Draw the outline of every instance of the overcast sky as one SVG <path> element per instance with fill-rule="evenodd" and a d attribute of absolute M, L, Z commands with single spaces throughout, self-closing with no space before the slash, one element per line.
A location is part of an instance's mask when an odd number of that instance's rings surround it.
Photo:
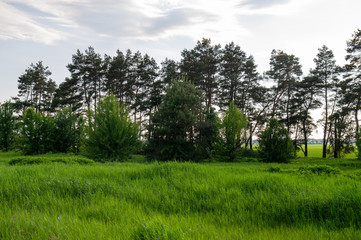
<path fill-rule="evenodd" d="M 71 62 L 71 57 L 79 48 L 82 52 L 89 46 L 93 46 L 98 53 L 114 56 L 117 49 L 124 51 L 129 48 L 134 51 L 140 50 L 143 54 L 147 53 L 159 63 L 167 57 L 176 60 L 180 60 L 180 51 L 195 47 L 196 41 L 204 38 L 211 38 L 213 44 L 223 44 L 233 41 L 247 53 L 253 55 L 261 73 L 267 70 L 271 49 L 279 49 L 299 57 L 305 73 L 313 66 L 313 60 L 319 47 L 326 45 L 334 51 L 338 64 L 344 64 L 346 42 L 361 25 L 361 0 L 160 0 L 0 0 L 0 102 L 17 95 L 17 79 L 30 64 L 42 60 L 52 73 L 52 79 L 59 83 L 70 75 L 65 66 Z"/>

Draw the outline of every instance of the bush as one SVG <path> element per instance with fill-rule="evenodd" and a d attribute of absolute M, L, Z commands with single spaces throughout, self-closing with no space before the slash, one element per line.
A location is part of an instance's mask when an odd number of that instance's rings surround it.
<path fill-rule="evenodd" d="M 3 150 L 8 151 L 13 143 L 14 139 L 15 119 L 13 115 L 14 110 L 12 105 L 10 102 L 6 102 L 0 106 L 0 150 Z"/>
<path fill-rule="evenodd" d="M 333 175 L 340 174 L 341 172 L 338 168 L 330 167 L 332 166 L 322 165 L 312 165 L 314 166 L 307 165 L 309 166 L 299 167 L 297 172 L 300 174 L 305 175 L 313 174 L 324 175 Z"/>
<path fill-rule="evenodd" d="M 93 164 L 94 162 L 93 160 L 83 157 L 51 157 L 31 156 L 21 156 L 23 157 L 18 157 L 14 158 L 9 161 L 9 165 L 24 165 L 41 164 L 54 163 L 75 164 Z"/>
<path fill-rule="evenodd" d="M 276 119 L 270 119 L 267 128 L 260 134 L 258 138 L 259 144 L 259 153 L 262 161 L 267 162 L 289 162 L 290 159 L 296 155 L 294 149 L 293 144 L 290 138 L 287 130 L 281 125 L 280 125 Z"/>
<path fill-rule="evenodd" d="M 20 147 L 24 154 L 29 155 L 36 154 L 40 154 L 49 152 L 53 150 L 53 136 L 54 122 L 52 118 L 44 115 L 38 112 L 35 112 L 34 108 L 31 107 L 26 110 L 24 115 L 20 123 L 20 135 L 21 133 L 20 142 L 21 146 Z"/>
<path fill-rule="evenodd" d="M 218 142 L 214 145 L 214 150 L 212 153 L 214 159 L 222 161 L 226 161 L 230 162 L 239 161 L 242 156 L 242 152 L 246 149 L 241 148 L 242 144 L 246 141 L 248 121 L 247 118 L 236 106 L 233 101 L 230 104 L 229 108 L 226 112 L 221 125 L 221 135 Z"/>
<path fill-rule="evenodd" d="M 20 136 L 19 138 L 20 148 L 25 155 L 41 154 L 51 152 L 60 152 L 65 153 L 70 151 L 73 152 L 79 152 L 79 149 L 83 132 L 83 118 L 79 117 L 69 108 L 65 108 L 56 113 L 54 117 L 48 116 L 38 112 L 35 112 L 34 108 L 28 108 L 25 113 L 19 125 L 20 127 Z"/>
<path fill-rule="evenodd" d="M 52 132 L 53 138 L 53 152 L 60 152 L 64 153 L 69 152 L 75 152 L 75 153 L 79 152 L 79 148 L 81 143 L 81 139 L 83 132 L 83 118 L 81 117 L 78 118 L 76 114 L 72 112 L 71 108 L 65 108 L 56 113 L 53 120 L 54 122 L 53 134 Z"/>
<path fill-rule="evenodd" d="M 88 112 L 88 125 L 86 129 L 87 137 L 84 141 L 85 149 L 87 155 L 92 158 L 99 159 L 105 159 L 115 161 L 123 160 L 130 157 L 132 153 L 134 153 L 140 145 L 139 138 L 140 133 L 138 124 L 131 122 L 128 116 L 128 111 L 123 103 L 121 106 L 118 101 L 112 94 L 101 99 L 95 112 Z"/>

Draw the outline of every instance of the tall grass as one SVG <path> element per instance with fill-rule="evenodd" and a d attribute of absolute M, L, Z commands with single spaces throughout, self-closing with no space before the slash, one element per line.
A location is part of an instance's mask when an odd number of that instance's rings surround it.
<path fill-rule="evenodd" d="M 195 164 L 170 162 L 171 163 L 120 163 L 85 165 L 66 165 L 61 163 L 19 166 L 0 165 L 0 239 L 251 239 L 269 239 L 352 238 L 357 239 L 361 232 L 361 184 L 360 180 L 361 168 L 338 165 L 333 167 L 340 169 L 340 173 L 332 175 L 306 174 L 299 174 L 300 163 L 286 164 L 240 163 Z M 270 167 L 279 168 L 279 172 L 269 172 Z"/>

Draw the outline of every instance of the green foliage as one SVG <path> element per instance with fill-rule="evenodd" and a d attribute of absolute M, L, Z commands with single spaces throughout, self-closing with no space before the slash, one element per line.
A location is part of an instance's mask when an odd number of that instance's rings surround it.
<path fill-rule="evenodd" d="M 221 124 L 220 120 L 212 107 L 206 112 L 205 117 L 205 119 L 199 123 L 198 130 L 199 128 L 199 134 L 196 140 L 196 148 L 195 159 L 197 160 L 210 159 L 213 150 L 215 145 L 219 140 L 219 129 Z"/>
<path fill-rule="evenodd" d="M 158 110 L 152 117 L 150 121 L 150 125 L 148 129 L 150 136 L 146 150 L 148 158 L 161 161 L 174 160 L 191 160 L 194 154 L 194 146 L 195 130 L 197 127 L 197 118 L 201 110 L 201 95 L 199 91 L 195 89 L 194 85 L 187 81 L 183 80 L 173 81 L 170 87 L 167 88 L 163 101 Z"/>
<path fill-rule="evenodd" d="M 233 161 L 239 157 L 241 153 L 241 146 L 246 140 L 247 136 L 247 132 L 248 122 L 247 118 L 235 105 L 233 101 L 230 104 L 229 108 L 226 112 L 222 122 L 221 128 L 221 132 L 222 138 L 219 145 L 216 148 L 215 154 L 222 157 L 228 161 Z"/>
<path fill-rule="evenodd" d="M 83 137 L 83 119 L 72 112 L 71 108 L 66 108 L 56 113 L 54 117 L 48 116 L 41 113 L 37 112 L 32 108 L 28 108 L 25 113 L 19 124 L 20 137 L 19 138 L 19 146 L 23 153 L 28 155 L 45 153 L 50 152 L 73 152 L 78 153 L 81 145 L 81 140 Z"/>
<path fill-rule="evenodd" d="M 94 162 L 93 160 L 83 157 L 52 157 L 32 156 L 21 156 L 23 157 L 18 157 L 14 158 L 9 161 L 9 165 L 23 165 L 42 164 L 55 163 L 74 164 L 93 164 Z"/>
<path fill-rule="evenodd" d="M 11 103 L 9 102 L 5 102 L 4 104 L 0 105 L 0 150 L 8 151 L 12 145 L 14 141 L 15 120 L 15 118 L 13 115 L 14 109 Z"/>
<path fill-rule="evenodd" d="M 65 153 L 70 151 L 73 152 L 79 152 L 79 149 L 83 132 L 83 121 L 82 116 L 78 118 L 76 114 L 72 112 L 71 108 L 64 108 L 56 113 L 54 117 L 53 142 L 53 152 L 61 152 Z"/>
<path fill-rule="evenodd" d="M 52 135 L 54 127 L 54 122 L 52 118 L 41 113 L 35 112 L 34 108 L 31 107 L 26 110 L 24 115 L 20 123 L 20 135 L 21 133 L 20 142 L 21 146 L 20 147 L 24 154 L 29 155 L 34 154 L 38 154 L 50 152 L 53 148 L 53 135 Z"/>
<path fill-rule="evenodd" d="M 307 175 L 313 174 L 324 175 L 334 175 L 339 174 L 341 173 L 340 169 L 326 165 L 309 165 L 305 166 L 299 167 L 297 172 L 300 174 Z"/>
<path fill-rule="evenodd" d="M 287 130 L 281 125 L 280 125 L 276 119 L 271 119 L 268 124 L 267 128 L 260 134 L 258 138 L 259 144 L 259 153 L 262 161 L 267 162 L 288 162 L 294 155 L 294 149 L 293 144 L 290 138 Z"/>
<path fill-rule="evenodd" d="M 95 113 L 91 111 L 88 112 L 88 125 L 86 129 L 87 136 L 84 142 L 87 155 L 92 158 L 101 159 L 105 158 L 107 160 L 118 161 L 127 159 L 136 150 L 139 145 L 139 125 L 129 120 L 128 111 L 123 103 L 120 105 L 117 99 L 112 95 L 108 95 L 100 100 Z"/>

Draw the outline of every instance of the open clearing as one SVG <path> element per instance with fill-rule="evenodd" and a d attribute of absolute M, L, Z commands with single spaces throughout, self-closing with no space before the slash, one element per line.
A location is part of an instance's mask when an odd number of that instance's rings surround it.
<path fill-rule="evenodd" d="M 141 162 L 142 156 L 137 156 L 132 162 L 83 165 L 58 163 L 16 166 L 9 166 L 8 162 L 16 153 L 0 153 L 0 239 L 266 239 L 358 239 L 361 235 L 361 162 L 355 159 L 344 159 L 340 160 L 302 159 L 293 160 L 290 164 L 269 164 L 254 162 L 226 163 L 151 163 Z M 300 171 L 303 166 L 307 171 Z"/>

